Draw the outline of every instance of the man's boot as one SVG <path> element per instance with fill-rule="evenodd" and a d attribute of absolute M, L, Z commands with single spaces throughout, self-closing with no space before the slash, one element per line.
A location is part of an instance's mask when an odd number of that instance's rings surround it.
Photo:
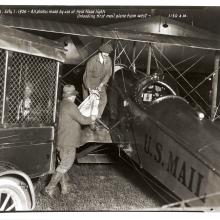
<path fill-rule="evenodd" d="M 66 172 L 62 177 L 60 181 L 61 187 L 61 192 L 62 194 L 66 194 L 69 193 L 72 185 L 70 181 L 70 178 L 68 174 Z"/>
<path fill-rule="evenodd" d="M 62 178 L 63 174 L 56 171 L 52 176 L 50 181 L 49 183 L 42 192 L 43 194 L 48 196 L 52 198 L 55 196 L 55 192 L 56 186 L 60 180 Z"/>

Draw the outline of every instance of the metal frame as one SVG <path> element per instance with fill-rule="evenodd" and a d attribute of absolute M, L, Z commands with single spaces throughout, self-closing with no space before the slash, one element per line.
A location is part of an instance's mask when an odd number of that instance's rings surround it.
<path fill-rule="evenodd" d="M 57 61 L 50 60 L 45 58 L 5 50 L 5 57 L 4 77 L 2 74 L 2 82 L 3 86 L 2 99 L 3 104 L 2 109 L 2 113 L 1 124 L 4 126 L 16 126 L 17 122 L 15 118 L 17 114 L 19 98 L 20 100 L 23 96 L 24 88 L 26 82 L 29 81 L 34 86 L 32 100 L 39 106 L 32 110 L 41 115 L 36 116 L 36 120 L 40 122 L 38 123 L 44 124 L 55 123 L 57 99 L 58 83 L 59 79 L 60 63 Z M 51 80 L 54 80 L 54 84 L 51 88 Z M 49 100 L 51 97 L 51 106 L 49 106 Z M 52 73 L 56 70 L 56 75 Z M 49 80 L 52 75 L 53 79 Z M 20 86 L 18 86 L 18 80 Z M 49 116 L 52 119 L 48 119 Z M 56 64 L 53 62 L 57 62 Z M 44 77 L 42 80 L 42 76 Z M 41 80 L 43 83 L 42 85 Z"/>
<path fill-rule="evenodd" d="M 56 81 L 55 94 L 54 103 L 53 122 L 54 124 L 56 121 L 56 117 L 57 103 L 58 92 L 59 80 L 60 63 L 61 62 L 57 62 L 57 66 Z"/>
<path fill-rule="evenodd" d="M 2 114 L 2 117 L 1 124 L 4 124 L 5 111 L 6 97 L 6 88 L 7 84 L 8 68 L 8 61 L 9 53 L 6 49 L 5 53 L 6 52 L 5 68 L 4 83 L 3 98 Z"/>

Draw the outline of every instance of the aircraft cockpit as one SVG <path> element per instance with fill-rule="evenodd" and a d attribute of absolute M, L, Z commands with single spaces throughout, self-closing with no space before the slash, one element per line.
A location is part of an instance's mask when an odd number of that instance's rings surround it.
<path fill-rule="evenodd" d="M 152 75 L 147 75 L 147 74 L 139 71 L 135 73 L 126 67 L 120 68 L 116 66 L 116 70 L 110 86 L 109 85 L 110 94 L 114 93 L 113 96 L 109 94 L 109 98 L 118 96 L 118 93 L 114 95 L 115 92 L 111 90 L 117 90 L 115 91 L 121 90 L 120 94 L 124 91 L 125 96 L 130 96 L 131 100 L 138 104 L 142 109 L 146 110 L 146 108 L 162 100 L 166 97 L 171 97 L 178 96 L 179 92 L 177 86 L 175 82 L 172 78 L 168 76 L 160 69 L 158 69 L 151 74 Z"/>

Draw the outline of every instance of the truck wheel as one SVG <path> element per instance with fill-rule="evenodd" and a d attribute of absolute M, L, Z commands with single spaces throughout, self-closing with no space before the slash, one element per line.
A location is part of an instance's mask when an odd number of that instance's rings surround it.
<path fill-rule="evenodd" d="M 31 200 L 28 188 L 25 183 L 18 179 L 13 177 L 7 176 L 2 176 L 4 177 L 0 177 L 0 211 L 17 211 L 30 210 L 31 208 Z"/>

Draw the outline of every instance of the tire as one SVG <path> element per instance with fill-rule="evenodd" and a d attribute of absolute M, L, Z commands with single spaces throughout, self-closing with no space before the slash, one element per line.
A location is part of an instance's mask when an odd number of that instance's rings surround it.
<path fill-rule="evenodd" d="M 9 176 L 2 176 L 4 177 L 0 177 L 0 211 L 21 211 L 30 210 L 31 208 L 31 200 L 28 188 L 24 182 L 16 178 Z"/>

